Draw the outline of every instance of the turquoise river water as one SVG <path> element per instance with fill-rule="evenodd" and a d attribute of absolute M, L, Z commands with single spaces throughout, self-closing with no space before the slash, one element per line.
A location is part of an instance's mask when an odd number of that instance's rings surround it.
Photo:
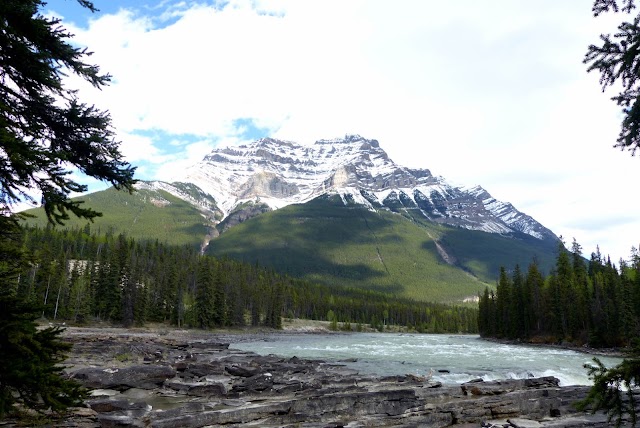
<path fill-rule="evenodd" d="M 296 356 L 300 358 L 335 360 L 358 360 L 343 363 L 361 373 L 373 374 L 381 376 L 411 374 L 422 376 L 432 372 L 432 379 L 447 384 L 456 384 L 479 378 L 486 380 L 548 376 L 556 376 L 562 385 L 587 385 L 591 383 L 583 364 L 592 362 L 593 356 L 580 352 L 557 348 L 493 343 L 472 335 L 442 335 L 375 333 L 360 333 L 356 334 L 277 334 L 263 337 L 259 340 L 232 344 L 233 348 L 248 350 L 264 355 L 273 354 L 285 357 Z M 599 357 L 606 366 L 616 365 L 622 359 L 611 357 Z"/>

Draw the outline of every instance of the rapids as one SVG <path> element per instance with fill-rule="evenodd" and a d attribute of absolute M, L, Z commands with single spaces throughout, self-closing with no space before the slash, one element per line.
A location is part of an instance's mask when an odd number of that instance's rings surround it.
<path fill-rule="evenodd" d="M 458 384 L 474 379 L 492 380 L 548 376 L 558 377 L 561 386 L 591 384 L 583 364 L 593 363 L 593 356 L 576 351 L 549 347 L 503 344 L 486 341 L 474 335 L 395 334 L 391 333 L 358 333 L 354 334 L 274 334 L 257 340 L 233 344 L 232 347 L 255 352 L 262 355 L 273 354 L 285 357 L 337 360 L 361 372 L 380 376 L 412 374 L 420 376 L 432 374 L 432 379 L 447 384 Z M 614 357 L 598 357 L 607 366 L 617 365 L 622 359 Z"/>

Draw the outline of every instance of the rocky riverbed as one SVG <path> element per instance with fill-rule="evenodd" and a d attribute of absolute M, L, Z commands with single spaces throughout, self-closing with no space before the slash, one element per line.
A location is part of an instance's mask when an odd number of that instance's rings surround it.
<path fill-rule="evenodd" d="M 87 407 L 74 410 L 73 415 L 57 425 L 69 427 L 304 427 L 489 427 L 609 427 L 606 416 L 577 413 L 572 404 L 585 396 L 588 387 L 559 387 L 557 379 L 551 377 L 488 382 L 474 381 L 457 386 L 447 386 L 413 375 L 381 377 L 360 374 L 338 361 L 325 361 L 263 356 L 233 348 L 233 343 L 246 340 L 248 336 L 180 330 L 145 330 L 68 328 L 63 336 L 74 345 L 67 363 L 67 373 L 91 390 L 91 396 L 86 402 Z"/>

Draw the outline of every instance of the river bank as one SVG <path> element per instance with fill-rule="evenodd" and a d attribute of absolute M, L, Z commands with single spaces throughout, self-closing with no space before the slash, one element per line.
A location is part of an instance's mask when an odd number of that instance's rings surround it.
<path fill-rule="evenodd" d="M 580 346 L 569 343 L 551 343 L 540 341 L 512 340 L 487 337 L 480 337 L 483 340 L 494 343 L 514 345 L 521 345 L 535 347 L 569 350 L 586 354 L 596 357 L 600 356 L 609 357 L 624 358 L 626 354 L 625 349 L 617 348 L 596 348 L 585 345 Z"/>
<path fill-rule="evenodd" d="M 308 327 L 299 330 L 250 332 L 236 331 L 212 332 L 157 328 L 135 329 L 70 327 L 64 331 L 64 338 L 74 345 L 66 363 L 67 373 L 93 391 L 86 408 L 76 409 L 73 415 L 55 426 L 86 428 L 103 427 L 237 427 L 241 426 L 284 427 L 449 427 L 509 426 L 516 427 L 609 427 L 604 416 L 577 413 L 571 404 L 586 394 L 588 387 L 559 387 L 558 380 L 551 377 L 483 382 L 478 379 L 456 386 L 446 386 L 427 377 L 412 374 L 385 376 L 362 374 L 339 361 L 262 355 L 234 348 L 234 343 L 272 337 L 274 333 L 285 335 L 308 334 L 339 334 Z"/>

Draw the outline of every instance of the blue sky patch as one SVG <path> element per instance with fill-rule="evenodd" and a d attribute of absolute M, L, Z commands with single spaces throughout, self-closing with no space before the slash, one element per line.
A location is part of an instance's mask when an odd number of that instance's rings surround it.
<path fill-rule="evenodd" d="M 174 134 L 161 130 L 155 129 L 145 130 L 137 129 L 130 133 L 133 135 L 137 135 L 151 139 L 154 143 L 159 144 L 166 148 L 173 147 L 179 147 L 197 142 L 203 140 L 204 137 L 193 134 Z"/>
<path fill-rule="evenodd" d="M 229 1 L 207 1 L 203 2 L 187 1 L 165 0 L 142 1 L 132 0 L 100 0 L 92 2 L 98 10 L 95 14 L 87 8 L 83 7 L 75 0 L 52 0 L 47 3 L 44 12 L 53 11 L 64 16 L 64 22 L 70 22 L 81 28 L 87 28 L 90 20 L 106 14 L 115 14 L 124 9 L 131 11 L 137 16 L 146 16 L 153 21 L 155 29 L 161 29 L 175 24 L 180 18 L 183 12 L 187 11 L 195 5 L 202 4 L 221 10 L 228 5 Z"/>
<path fill-rule="evenodd" d="M 251 140 L 253 141 L 262 138 L 268 137 L 272 132 L 269 128 L 257 126 L 253 118 L 241 118 L 233 120 L 233 125 L 238 131 L 240 139 Z"/>

